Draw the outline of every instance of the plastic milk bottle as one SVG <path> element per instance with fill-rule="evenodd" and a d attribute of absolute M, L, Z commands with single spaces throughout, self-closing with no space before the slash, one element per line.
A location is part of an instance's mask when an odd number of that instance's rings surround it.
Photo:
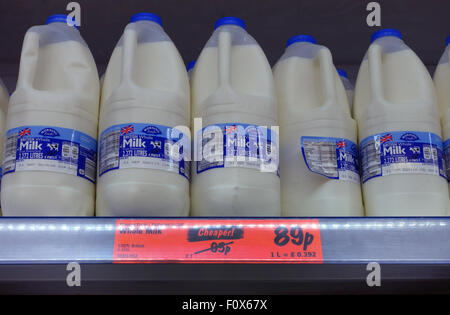
<path fill-rule="evenodd" d="M 255 40 L 247 33 L 244 22 L 239 18 L 227 17 L 216 21 L 214 32 L 198 58 L 191 79 L 192 107 L 194 120 L 195 136 L 194 147 L 196 160 L 193 168 L 191 192 L 193 216 L 280 216 L 280 180 L 278 174 L 278 149 L 277 106 L 273 78 L 270 66 L 262 50 Z"/>
<path fill-rule="evenodd" d="M 16 91 L 11 96 L 7 117 L 1 193 L 1 202 L 4 215 L 13 216 L 92 216 L 94 212 L 98 113 L 99 99 L 99 81 L 97 69 L 92 55 L 76 26 L 63 15 L 52 15 L 47 20 L 47 25 L 31 27 L 27 32 L 24 39 Z"/>
<path fill-rule="evenodd" d="M 434 81 L 436 89 L 437 95 L 438 104 L 440 108 L 440 112 L 442 125 L 443 129 L 444 151 L 446 160 L 446 168 L 447 180 L 450 176 L 450 62 L 449 55 L 450 35 L 446 41 L 446 47 L 444 52 L 441 58 L 434 74 Z"/>
<path fill-rule="evenodd" d="M 385 29 L 373 33 L 372 42 L 361 64 L 355 88 L 354 116 L 358 123 L 364 202 L 367 216 L 434 216 L 445 215 L 449 202 L 448 188 L 446 178 L 438 108 L 433 82 L 427 70 L 419 58 L 403 41 L 400 32 L 394 29 Z"/>
<path fill-rule="evenodd" d="M 286 51 L 274 67 L 274 75 L 279 107 L 280 139 L 280 167 L 282 212 L 282 216 L 360 216 L 364 214 L 362 203 L 358 159 L 356 123 L 351 117 L 345 89 L 333 64 L 331 53 L 328 48 L 317 44 L 314 38 L 308 35 L 298 35 L 288 39 Z"/>
<path fill-rule="evenodd" d="M 4 138 L 5 126 L 6 116 L 9 99 L 9 95 L 7 90 L 6 87 L 1 79 L 0 80 L 0 160 L 3 156 L 3 142 Z M 0 182 L 1 184 L 2 169 L 0 165 Z M 2 214 L 1 211 L 1 204 L 0 207 L 0 215 Z"/>
<path fill-rule="evenodd" d="M 189 126 L 189 107 L 190 103 L 189 84 L 186 69 L 177 49 L 162 27 L 161 19 L 153 13 L 138 13 L 131 18 L 112 54 L 105 74 L 102 92 L 99 128 L 99 175 L 97 187 L 97 216 L 185 216 L 189 214 L 189 200 L 190 152 L 191 144 Z"/>

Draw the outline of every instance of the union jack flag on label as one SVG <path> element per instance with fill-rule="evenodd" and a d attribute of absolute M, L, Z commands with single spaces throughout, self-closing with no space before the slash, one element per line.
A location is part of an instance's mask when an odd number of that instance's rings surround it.
<path fill-rule="evenodd" d="M 19 137 L 22 137 L 27 136 L 31 134 L 31 129 L 29 128 L 23 128 L 25 129 L 21 129 L 19 132 Z"/>
<path fill-rule="evenodd" d="M 389 133 L 389 134 L 384 135 L 380 137 L 380 141 L 381 143 L 385 143 L 393 140 L 392 138 L 392 134 Z"/>
<path fill-rule="evenodd" d="M 346 147 L 346 141 L 344 140 L 339 140 L 341 141 L 337 141 L 336 144 L 337 148 L 342 148 Z"/>
<path fill-rule="evenodd" d="M 134 126 L 132 125 L 127 125 L 129 126 L 122 127 L 121 130 L 121 134 L 124 135 L 134 132 Z"/>

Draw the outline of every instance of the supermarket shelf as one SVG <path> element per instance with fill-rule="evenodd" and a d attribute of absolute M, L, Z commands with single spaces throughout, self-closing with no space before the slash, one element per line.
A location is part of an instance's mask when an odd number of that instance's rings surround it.
<path fill-rule="evenodd" d="M 439 218 L 426 217 L 422 218 L 319 218 L 324 263 L 366 263 L 374 261 L 381 263 L 416 263 L 450 264 L 450 218 Z M 1 217 L 0 222 L 0 264 L 24 264 L 64 263 L 75 261 L 81 263 L 109 263 L 113 261 L 113 252 L 116 223 L 116 218 L 15 218 Z M 264 222 L 277 222 L 280 218 L 267 218 Z M 196 218 L 182 218 L 187 222 Z M 153 218 L 153 220 L 162 220 L 162 218 Z M 287 220 L 296 220 L 294 217 Z M 229 218 L 238 222 L 240 220 Z"/>
<path fill-rule="evenodd" d="M 246 294 L 329 293 L 341 292 L 352 293 L 424 293 L 450 293 L 450 218 L 320 218 L 319 222 L 323 259 L 323 264 L 200 263 L 183 264 L 179 263 L 125 264 L 113 263 L 114 242 L 116 227 L 116 218 L 12 218 L 2 217 L 0 223 L 0 293 L 124 293 L 211 294 Z M 77 262 L 81 265 L 82 287 L 68 287 L 65 281 L 69 272 L 65 269 L 68 262 Z M 370 272 L 366 269 L 368 262 L 378 262 L 381 267 L 382 287 L 368 287 L 365 280 Z M 264 219 L 275 224 L 279 218 Z M 196 218 L 183 218 L 187 222 Z"/>

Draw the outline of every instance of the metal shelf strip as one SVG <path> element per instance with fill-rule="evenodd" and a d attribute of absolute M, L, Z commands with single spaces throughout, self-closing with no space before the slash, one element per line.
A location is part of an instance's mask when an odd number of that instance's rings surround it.
<path fill-rule="evenodd" d="M 425 217 L 421 218 L 319 218 L 324 264 L 358 264 L 370 262 L 402 264 L 450 264 L 450 218 L 444 217 L 440 218 Z M 90 263 L 111 263 L 113 259 L 114 242 L 117 218 L 17 218 L 1 217 L 0 222 L 0 264 L 57 264 L 69 262 Z M 266 218 L 264 223 L 280 220 L 294 220 L 300 218 Z M 173 218 L 138 218 L 156 220 Z M 184 220 L 194 220 L 197 218 L 180 218 Z M 238 222 L 239 218 L 229 218 Z"/>

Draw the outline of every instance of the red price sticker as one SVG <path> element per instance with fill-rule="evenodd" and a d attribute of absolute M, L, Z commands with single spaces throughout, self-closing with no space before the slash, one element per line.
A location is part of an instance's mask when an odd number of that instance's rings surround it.
<path fill-rule="evenodd" d="M 323 258 L 319 224 L 319 220 L 279 219 L 244 219 L 240 220 L 226 219 L 215 219 L 211 220 L 203 219 L 142 219 L 138 220 L 130 219 L 120 219 L 116 221 L 113 261 L 117 263 L 146 263 L 169 262 L 187 263 L 191 262 L 200 263 L 311 263 L 323 263 Z"/>

